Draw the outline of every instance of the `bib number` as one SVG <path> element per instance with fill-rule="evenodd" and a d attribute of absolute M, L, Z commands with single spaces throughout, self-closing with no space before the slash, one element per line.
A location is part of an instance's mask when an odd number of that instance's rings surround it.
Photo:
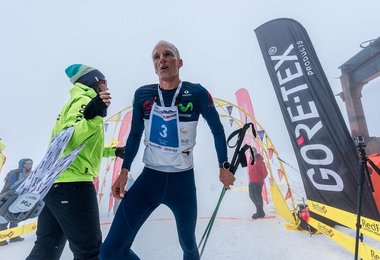
<path fill-rule="evenodd" d="M 167 132 L 168 130 L 165 124 L 162 124 L 161 127 L 163 129 L 162 132 L 159 133 L 161 137 L 166 138 L 167 136 Z"/>

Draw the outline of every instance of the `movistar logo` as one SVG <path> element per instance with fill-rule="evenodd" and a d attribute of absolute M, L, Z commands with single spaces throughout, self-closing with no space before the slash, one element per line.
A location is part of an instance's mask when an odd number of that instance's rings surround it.
<path fill-rule="evenodd" d="M 182 105 L 184 104 L 179 103 L 178 106 L 178 107 L 181 111 L 182 112 L 186 112 L 190 109 L 191 112 L 193 109 L 193 104 L 192 102 L 188 102 L 186 106 Z"/>

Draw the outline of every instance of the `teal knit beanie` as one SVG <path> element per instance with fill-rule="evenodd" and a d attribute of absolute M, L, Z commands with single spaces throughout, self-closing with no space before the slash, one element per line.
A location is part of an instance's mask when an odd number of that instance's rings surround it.
<path fill-rule="evenodd" d="M 77 82 L 81 83 L 87 86 L 92 86 L 92 85 L 100 80 L 105 80 L 105 76 L 98 70 L 87 65 L 79 64 L 73 64 L 66 68 L 65 72 L 68 77 L 69 77 L 71 82 L 74 84 Z"/>

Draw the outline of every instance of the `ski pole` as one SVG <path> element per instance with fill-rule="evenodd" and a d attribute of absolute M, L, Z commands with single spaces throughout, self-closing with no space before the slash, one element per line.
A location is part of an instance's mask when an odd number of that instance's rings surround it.
<path fill-rule="evenodd" d="M 208 239 L 210 233 L 214 222 L 222 200 L 226 191 L 227 190 L 223 187 L 217 203 L 216 207 L 204 232 L 200 241 L 198 245 L 198 249 L 201 248 L 200 255 L 201 257 Z M 204 241 L 204 243 L 202 246 L 202 242 Z"/>
<path fill-rule="evenodd" d="M 245 151 L 249 148 L 253 156 L 252 148 L 248 144 L 245 145 L 241 148 L 246 132 L 252 126 L 252 132 L 255 138 L 256 134 L 254 127 L 252 123 L 246 123 L 242 128 L 238 129 L 231 133 L 227 140 L 227 145 L 231 148 L 236 147 L 231 162 L 229 171 L 234 175 L 240 163 L 244 167 L 248 166 L 247 165 L 245 154 Z M 205 247 L 218 211 L 222 200 L 224 196 L 227 189 L 223 187 L 215 209 L 214 210 L 206 229 L 203 234 L 200 242 L 197 249 L 201 249 L 200 254 L 200 258 L 202 255 Z M 229 145 L 230 140 L 237 135 L 237 140 L 234 146 Z M 203 240 L 205 242 L 202 244 Z"/>

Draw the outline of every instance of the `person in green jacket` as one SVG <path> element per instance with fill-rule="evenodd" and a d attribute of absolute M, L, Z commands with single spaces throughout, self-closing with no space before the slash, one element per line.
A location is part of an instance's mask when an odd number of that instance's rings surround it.
<path fill-rule="evenodd" d="M 3 153 L 3 149 L 4 150 L 6 146 L 2 139 L 0 137 L 0 174 L 2 169 L 2 168 L 6 161 L 6 157 Z"/>
<path fill-rule="evenodd" d="M 103 119 L 107 113 L 107 109 L 110 104 L 111 97 L 107 87 L 107 82 L 103 74 L 98 70 L 87 65 L 73 64 L 64 71 L 74 85 L 70 90 L 70 99 L 62 108 L 52 132 L 52 137 L 63 129 L 74 126 L 75 131 L 63 153 L 65 156 L 81 144 L 86 143 L 77 157 L 69 167 L 60 174 L 44 199 L 45 206 L 38 218 L 37 238 L 34 246 L 27 259 L 31 260 L 50 259 L 48 260 L 60 259 L 67 240 L 75 259 L 98 259 L 99 249 L 102 239 L 100 227 L 98 204 L 93 180 L 98 174 L 102 157 L 115 156 L 124 157 L 124 147 L 104 148 L 104 132 Z"/>

